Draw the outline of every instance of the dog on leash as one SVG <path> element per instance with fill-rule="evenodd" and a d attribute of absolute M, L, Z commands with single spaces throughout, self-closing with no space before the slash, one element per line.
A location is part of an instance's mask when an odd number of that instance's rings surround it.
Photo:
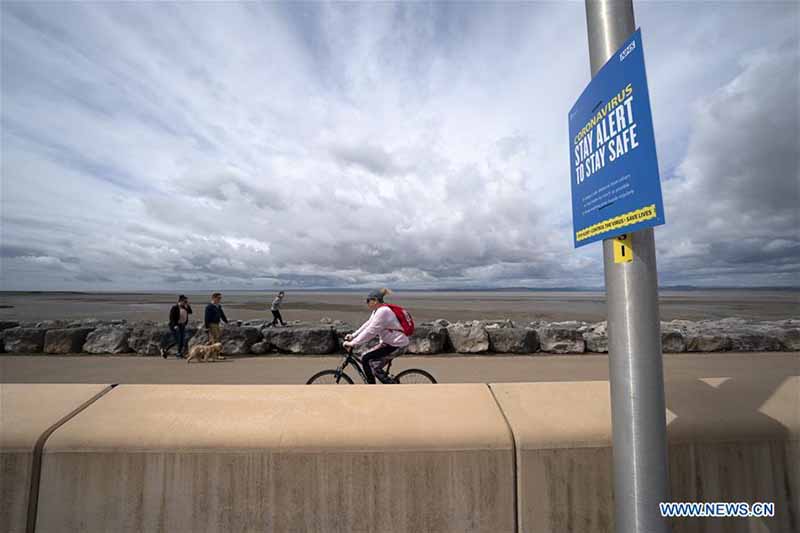
<path fill-rule="evenodd" d="M 196 358 L 205 362 L 212 360 L 219 360 L 224 358 L 221 356 L 222 346 L 220 342 L 208 345 L 196 345 L 190 349 L 187 359 L 188 364 L 192 359 Z"/>

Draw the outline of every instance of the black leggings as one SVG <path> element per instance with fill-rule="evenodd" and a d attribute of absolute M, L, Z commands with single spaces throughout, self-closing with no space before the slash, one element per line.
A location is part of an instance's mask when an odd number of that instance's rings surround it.
<path fill-rule="evenodd" d="M 362 364 L 367 381 L 370 384 L 375 384 L 375 377 L 370 363 L 382 359 L 387 358 L 397 351 L 402 350 L 400 348 L 386 344 L 380 344 L 378 347 L 366 353 L 362 357 Z M 382 369 L 378 374 L 383 374 Z"/>
<path fill-rule="evenodd" d="M 271 324 L 271 326 L 273 326 L 277 325 L 280 320 L 281 325 L 285 325 L 285 323 L 282 318 L 281 314 L 279 310 L 272 310 L 273 320 Z"/>

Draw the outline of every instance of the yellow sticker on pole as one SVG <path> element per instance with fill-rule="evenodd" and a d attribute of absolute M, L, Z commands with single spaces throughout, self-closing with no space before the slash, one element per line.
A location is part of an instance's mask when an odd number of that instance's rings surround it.
<path fill-rule="evenodd" d="M 629 263 L 633 261 L 634 257 L 633 250 L 630 245 L 631 241 L 630 234 L 623 234 L 614 238 L 613 242 L 614 262 L 617 263 Z"/>

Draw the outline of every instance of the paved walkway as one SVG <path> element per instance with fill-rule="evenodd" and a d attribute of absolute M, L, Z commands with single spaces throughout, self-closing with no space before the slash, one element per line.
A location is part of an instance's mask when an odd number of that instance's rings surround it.
<path fill-rule="evenodd" d="M 172 358 L 124 356 L 31 356 L 2 354 L 0 358 L 0 383 L 125 383 L 157 384 L 161 383 L 212 384 L 302 384 L 317 371 L 338 366 L 340 357 L 241 357 L 213 363 L 187 363 Z M 591 381 L 608 379 L 608 358 L 604 355 L 530 356 L 437 356 L 427 357 L 403 357 L 395 361 L 393 372 L 414 366 L 428 370 L 441 382 Z M 800 352 L 760 353 L 665 354 L 665 382 L 725 377 L 739 380 L 778 383 L 789 376 L 800 375 Z M 357 374 L 351 370 L 350 375 L 356 379 Z"/>

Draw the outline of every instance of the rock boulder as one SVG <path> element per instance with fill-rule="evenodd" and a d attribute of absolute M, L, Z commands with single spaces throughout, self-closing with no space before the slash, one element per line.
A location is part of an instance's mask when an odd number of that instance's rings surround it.
<path fill-rule="evenodd" d="M 129 335 L 128 344 L 133 351 L 140 355 L 150 355 L 148 356 L 160 355 L 160 349 L 169 345 L 172 340 L 172 335 L 167 325 L 150 322 L 139 322 L 134 324 Z"/>
<path fill-rule="evenodd" d="M 538 336 L 535 330 L 527 328 L 505 327 L 487 328 L 487 332 L 489 339 L 489 347 L 492 352 L 499 353 L 508 353 L 523 354 L 536 352 L 539 348 L 539 341 Z"/>
<path fill-rule="evenodd" d="M 730 339 L 730 350 L 741 352 L 758 351 L 779 351 L 784 348 L 780 338 L 780 332 L 766 328 L 743 327 L 741 331 L 727 333 L 727 337 Z"/>
<path fill-rule="evenodd" d="M 480 321 L 484 326 L 487 329 L 508 328 L 512 328 L 516 327 L 513 321 L 509 319 L 500 319 L 496 320 L 484 320 Z"/>
<path fill-rule="evenodd" d="M 677 330 L 662 330 L 661 333 L 662 353 L 679 353 L 686 352 L 687 348 L 686 340 L 681 332 Z"/>
<path fill-rule="evenodd" d="M 580 330 L 585 324 L 573 321 L 567 322 L 556 322 L 536 328 L 542 352 L 546 352 L 559 354 L 576 353 L 584 353 L 586 349 L 586 343 Z"/>
<path fill-rule="evenodd" d="M 44 352 L 51 354 L 58 354 L 79 353 L 83 351 L 83 346 L 87 338 L 88 334 L 92 332 L 94 328 L 78 328 L 53 329 L 47 330 L 45 335 Z"/>
<path fill-rule="evenodd" d="M 209 343 L 209 339 L 207 330 L 203 326 L 202 328 L 197 329 L 189 340 L 188 343 L 188 347 L 191 348 L 196 345 L 200 344 L 204 345 Z"/>
<path fill-rule="evenodd" d="M 92 354 L 112 354 L 127 353 L 131 351 L 128 342 L 130 332 L 130 328 L 123 326 L 102 326 L 92 331 L 87 335 L 86 340 L 83 346 L 83 351 Z"/>
<path fill-rule="evenodd" d="M 66 328 L 97 328 L 103 326 L 110 325 L 110 321 L 104 321 L 99 319 L 91 318 L 84 318 L 86 319 L 72 320 L 66 323 Z"/>
<path fill-rule="evenodd" d="M 45 335 L 45 329 L 16 327 L 3 330 L 3 337 L 4 351 L 12 353 L 40 353 L 43 351 Z"/>
<path fill-rule="evenodd" d="M 579 328 L 582 334 L 585 344 L 586 351 L 596 353 L 608 353 L 608 347 L 607 322 L 603 321 L 595 324 L 591 324 L 583 328 Z"/>
<path fill-rule="evenodd" d="M 800 328 L 794 327 L 796 328 L 788 328 L 782 329 L 779 335 L 779 338 L 783 346 L 783 349 L 791 351 L 800 351 Z"/>
<path fill-rule="evenodd" d="M 35 327 L 41 329 L 49 330 L 50 329 L 62 329 L 68 327 L 68 321 L 64 320 L 45 320 L 37 322 Z"/>
<path fill-rule="evenodd" d="M 0 320 L 0 331 L 7 329 L 18 327 L 20 324 L 19 322 L 15 321 L 4 320 Z"/>
<path fill-rule="evenodd" d="M 686 333 L 689 329 L 687 321 L 673 321 L 669 322 L 661 321 L 660 326 L 662 350 L 663 353 L 680 353 L 687 351 Z"/>
<path fill-rule="evenodd" d="M 243 322 L 241 326 L 246 326 L 255 327 L 260 329 L 264 327 L 268 322 L 267 320 L 263 319 L 255 319 L 253 320 L 248 320 Z"/>
<path fill-rule="evenodd" d="M 480 321 L 474 321 L 470 322 L 460 322 L 451 324 L 446 327 L 449 339 L 455 351 L 459 353 L 483 353 L 489 351 L 489 337 L 486 329 Z"/>
<path fill-rule="evenodd" d="M 710 352 L 729 351 L 732 346 L 731 339 L 723 333 L 718 331 L 708 331 L 704 332 L 698 331 L 694 331 L 686 333 L 686 343 L 688 352 Z"/>
<path fill-rule="evenodd" d="M 223 328 L 221 336 L 221 341 L 223 345 L 222 353 L 228 355 L 241 355 L 250 354 L 253 345 L 263 340 L 262 334 L 259 329 L 255 327 L 245 326 L 240 327 L 236 326 L 228 326 Z"/>
<path fill-rule="evenodd" d="M 262 328 L 263 338 L 280 352 L 302 354 L 331 354 L 337 349 L 337 340 L 335 330 L 330 327 L 289 327 L 285 328 Z"/>
<path fill-rule="evenodd" d="M 436 354 L 444 351 L 448 341 L 448 336 L 447 329 L 443 327 L 428 325 L 416 326 L 414 332 L 409 339 L 408 353 L 417 354 Z"/>
<path fill-rule="evenodd" d="M 251 353 L 255 355 L 262 355 L 266 354 L 270 352 L 271 348 L 269 341 L 263 340 L 262 341 L 255 343 L 251 346 Z"/>

